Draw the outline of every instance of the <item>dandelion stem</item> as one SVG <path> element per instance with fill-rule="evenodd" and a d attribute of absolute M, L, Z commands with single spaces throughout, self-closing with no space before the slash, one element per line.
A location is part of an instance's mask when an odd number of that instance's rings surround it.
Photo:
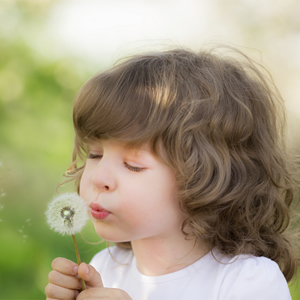
<path fill-rule="evenodd" d="M 74 234 L 72 234 L 73 241 L 75 249 L 77 261 L 78 263 L 78 267 L 81 263 L 81 261 L 79 252 L 76 238 Z M 85 291 L 86 287 L 84 280 L 81 278 L 80 277 L 82 288 L 83 291 L 84 289 Z"/>

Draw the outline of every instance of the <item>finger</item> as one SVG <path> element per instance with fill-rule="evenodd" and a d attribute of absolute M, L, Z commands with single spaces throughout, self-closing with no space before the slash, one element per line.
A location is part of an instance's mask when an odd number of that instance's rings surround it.
<path fill-rule="evenodd" d="M 77 277 L 73 276 L 66 275 L 59 272 L 55 270 L 53 270 L 49 273 L 48 278 L 50 283 L 63 287 L 71 289 L 80 289 L 81 287 L 80 281 Z"/>
<path fill-rule="evenodd" d="M 88 287 L 103 287 L 103 285 L 102 280 L 100 275 L 95 269 L 95 268 L 90 265 L 84 264 L 86 263 L 81 263 L 78 269 L 78 274 L 86 283 Z"/>
<path fill-rule="evenodd" d="M 81 292 L 76 299 L 77 300 L 83 300 L 87 299 L 91 300 L 95 299 L 117 299 L 128 300 L 132 300 L 128 294 L 123 290 L 115 288 L 110 288 L 99 287 L 95 288 L 87 289 Z"/>
<path fill-rule="evenodd" d="M 60 286 L 55 285 L 51 283 L 50 283 L 46 286 L 45 291 L 47 298 L 60 299 L 64 300 L 67 299 L 75 299 L 79 293 L 77 290 L 68 289 Z"/>
<path fill-rule="evenodd" d="M 111 292 L 111 289 L 103 288 L 100 287 L 98 288 L 87 289 L 83 291 L 77 296 L 76 300 L 83 300 L 87 299 L 91 300 L 95 299 L 116 299 L 113 294 L 109 293 Z"/>
<path fill-rule="evenodd" d="M 60 258 L 56 258 L 53 260 L 51 265 L 52 269 L 64 274 L 69 275 L 77 275 L 78 265 L 75 263 L 67 259 L 58 257 Z"/>

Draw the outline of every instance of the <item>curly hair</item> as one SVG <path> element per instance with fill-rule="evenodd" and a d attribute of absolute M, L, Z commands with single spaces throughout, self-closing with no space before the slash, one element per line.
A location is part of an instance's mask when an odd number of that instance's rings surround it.
<path fill-rule="evenodd" d="M 88 139 L 114 139 L 122 142 L 129 147 L 137 148 L 150 141 L 153 154 L 174 169 L 177 181 L 179 206 L 188 216 L 182 225 L 182 231 L 187 237 L 191 236 L 205 240 L 210 250 L 216 247 L 223 253 L 227 255 L 249 254 L 268 257 L 278 263 L 287 280 L 291 280 L 297 269 L 297 254 L 287 229 L 291 223 L 292 203 L 297 196 L 298 185 L 296 180 L 294 164 L 287 154 L 284 139 L 285 116 L 282 98 L 274 85 L 271 77 L 266 69 L 239 51 L 230 47 L 202 50 L 198 53 L 180 48 L 163 52 L 148 53 L 132 57 L 101 73 L 96 75 L 86 82 L 77 95 L 74 104 L 73 117 L 75 132 L 75 142 L 73 154 L 73 161 L 66 175 L 76 180 L 78 191 L 80 179 L 84 169 Z M 162 158 L 159 148 L 160 142 L 167 156 Z M 130 247 L 130 242 L 118 243 L 119 247 Z"/>

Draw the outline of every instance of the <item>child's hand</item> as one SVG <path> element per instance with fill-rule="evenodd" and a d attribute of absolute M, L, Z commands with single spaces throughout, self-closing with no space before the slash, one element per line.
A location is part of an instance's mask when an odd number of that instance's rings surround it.
<path fill-rule="evenodd" d="M 52 270 L 49 274 L 49 284 L 46 286 L 45 291 L 48 300 L 55 299 L 75 299 L 81 289 L 80 277 L 79 279 L 78 274 L 78 265 L 75 263 L 65 258 L 58 257 L 53 260 L 51 266 Z"/>
<path fill-rule="evenodd" d="M 78 265 L 70 260 L 63 258 L 57 258 L 52 261 L 51 266 L 53 270 L 49 274 L 49 283 L 45 289 L 47 300 L 54 299 L 75 299 L 81 289 L 80 277 L 78 279 Z"/>
<path fill-rule="evenodd" d="M 118 300 L 116 299 L 125 300 L 131 300 L 128 294 L 124 291 L 120 289 L 112 288 L 107 288 L 103 287 L 103 285 L 100 274 L 90 265 L 83 263 L 78 267 L 78 274 L 86 283 L 87 289 L 81 292 L 75 300 L 94 299 L 111 299 Z"/>
<path fill-rule="evenodd" d="M 65 299 L 75 299 L 80 300 L 93 298 L 98 299 L 106 299 L 110 297 L 112 299 L 119 299 L 130 300 L 131 298 L 123 290 L 111 288 L 104 288 L 100 275 L 92 266 L 83 263 L 79 266 L 75 263 L 64 258 L 57 258 L 52 261 L 52 270 L 49 274 L 49 283 L 46 287 L 45 292 L 46 292 L 47 300 L 58 299 L 60 300 Z M 83 291 L 79 294 L 78 290 L 81 290 L 80 278 L 76 275 L 79 275 L 86 283 L 87 289 Z"/>

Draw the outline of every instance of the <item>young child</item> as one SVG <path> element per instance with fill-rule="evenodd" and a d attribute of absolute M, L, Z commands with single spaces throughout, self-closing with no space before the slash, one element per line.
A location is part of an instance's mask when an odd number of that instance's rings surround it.
<path fill-rule="evenodd" d="M 287 283 L 297 272 L 297 255 L 291 239 L 285 231 L 290 223 L 291 205 L 297 187 L 285 149 L 283 138 L 284 115 L 281 99 L 272 83 L 255 63 L 237 50 L 220 48 L 196 53 L 181 49 L 135 56 L 92 78 L 82 87 L 75 99 L 73 117 L 76 136 L 72 163 L 67 174 L 76 180 L 79 194 L 89 204 L 91 217 L 97 234 L 102 238 L 117 244 L 96 254 L 89 265 L 84 263 L 80 265 L 62 258 L 56 258 L 53 262 L 46 291 L 47 299 L 142 299 L 257 300 L 291 300 Z M 87 289 L 79 293 L 81 288 L 79 276 L 86 281 Z M 228 55 L 233 51 L 239 57 Z"/>

